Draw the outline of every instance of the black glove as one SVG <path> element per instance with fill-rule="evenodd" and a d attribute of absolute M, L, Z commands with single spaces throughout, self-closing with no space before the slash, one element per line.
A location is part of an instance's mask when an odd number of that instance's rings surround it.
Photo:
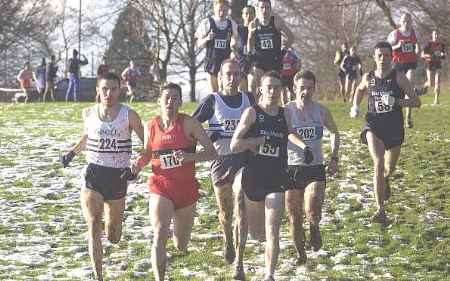
<path fill-rule="evenodd" d="M 66 168 L 76 155 L 74 151 L 69 151 L 69 152 L 65 154 L 60 157 L 60 163 L 64 166 L 62 167 Z"/>
<path fill-rule="evenodd" d="M 136 179 L 137 177 L 137 175 L 132 173 L 130 168 L 128 166 L 127 168 L 123 168 L 120 177 L 120 179 L 123 180 L 131 181 Z"/>
<path fill-rule="evenodd" d="M 309 146 L 306 146 L 304 149 L 304 163 L 306 164 L 310 164 L 313 160 L 314 159 L 312 150 L 311 149 Z"/>

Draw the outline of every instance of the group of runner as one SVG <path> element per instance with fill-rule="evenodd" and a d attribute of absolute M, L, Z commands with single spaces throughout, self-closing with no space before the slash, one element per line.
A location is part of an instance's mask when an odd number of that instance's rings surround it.
<path fill-rule="evenodd" d="M 134 179 L 144 167 L 150 163 L 153 174 L 149 179 L 149 215 L 153 230 L 153 238 L 151 259 L 155 280 L 165 280 L 167 257 L 166 247 L 172 220 L 174 245 L 181 251 L 186 251 L 193 226 L 196 203 L 199 198 L 199 184 L 195 177 L 195 162 L 211 161 L 211 178 L 218 208 L 218 215 L 223 234 L 223 257 L 228 264 L 233 264 L 233 279 L 245 280 L 244 255 L 248 233 L 252 238 L 265 242 L 265 259 L 264 280 L 274 280 L 279 251 L 279 235 L 283 211 L 286 206 L 293 240 L 297 253 L 297 264 L 303 264 L 307 261 L 306 249 L 307 243 L 316 252 L 323 246 L 319 227 L 324 199 L 327 175 L 333 176 L 338 171 L 340 136 L 332 115 L 326 107 L 313 99 L 318 82 L 313 72 L 306 70 L 292 72 L 292 81 L 283 80 L 284 62 L 295 61 L 291 58 L 283 62 L 282 37 L 286 38 L 284 44 L 288 51 L 292 42 L 292 33 L 282 20 L 272 14 L 270 0 L 258 0 L 255 8 L 248 6 L 243 9 L 244 26 L 238 26 L 226 16 L 229 8 L 226 0 L 214 0 L 214 15 L 201 24 L 197 33 L 199 45 L 207 47 L 206 67 L 212 91 L 198 106 L 192 116 L 181 113 L 182 95 L 180 85 L 169 83 L 162 87 L 159 98 L 160 114 L 143 125 L 137 113 L 119 102 L 120 77 L 108 72 L 97 80 L 98 103 L 83 113 L 85 127 L 80 141 L 61 159 L 66 167 L 75 155 L 86 149 L 88 165 L 84 174 L 85 181 L 81 193 L 82 210 L 88 226 L 90 255 L 97 280 L 103 280 L 102 266 L 101 221 L 104 213 L 106 237 L 115 244 L 120 240 L 128 180 Z M 374 69 L 362 75 L 361 82 L 356 89 L 350 115 L 356 118 L 363 95 L 368 95 L 368 111 L 361 135 L 362 142 L 367 143 L 374 165 L 374 191 L 377 207 L 372 221 L 384 224 L 389 223 L 384 206 L 390 195 L 389 177 L 394 171 L 404 137 L 403 108 L 420 107 L 420 101 L 411 83 L 397 65 L 415 49 L 408 44 L 416 43 L 400 29 L 396 36 L 399 44 L 384 42 L 376 44 L 373 51 Z M 144 150 L 135 161 L 131 161 L 131 134 L 133 130 L 144 144 Z M 329 135 L 331 152 L 325 156 L 322 141 L 326 131 Z M 306 242 L 303 226 L 304 215 L 309 223 L 309 243 Z M 281 107 L 284 88 L 293 93 L 292 98 L 286 98 Z M 346 70 L 348 62 L 340 62 L 341 70 Z M 250 92 L 245 91 L 247 74 Z M 196 143 L 201 144 L 202 149 L 197 152 Z M 208 123 L 205 130 L 201 123 Z"/>

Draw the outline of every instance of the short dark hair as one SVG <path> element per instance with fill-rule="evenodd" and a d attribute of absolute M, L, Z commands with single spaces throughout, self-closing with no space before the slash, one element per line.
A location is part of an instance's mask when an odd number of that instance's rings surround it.
<path fill-rule="evenodd" d="M 73 56 L 77 56 L 78 54 L 78 52 L 75 48 L 73 51 Z"/>
<path fill-rule="evenodd" d="M 258 2 L 265 2 L 269 3 L 269 6 L 272 7 L 271 2 L 271 0 L 258 0 Z"/>
<path fill-rule="evenodd" d="M 274 78 L 280 80 L 281 80 L 281 78 L 279 72 L 275 71 L 270 71 L 266 72 L 262 75 L 261 80 L 262 81 L 264 80 L 262 79 L 269 78 Z"/>
<path fill-rule="evenodd" d="M 244 9 L 248 9 L 252 11 L 254 15 L 255 13 L 255 7 L 251 5 L 247 5 L 242 8 Z"/>
<path fill-rule="evenodd" d="M 380 49 L 385 48 L 389 49 L 392 54 L 392 48 L 391 44 L 385 41 L 380 41 L 382 42 L 379 42 L 375 45 L 374 50 L 375 51 L 376 49 Z"/>
<path fill-rule="evenodd" d="M 161 86 L 160 91 L 160 95 L 161 95 L 163 91 L 171 89 L 176 90 L 178 92 L 180 100 L 182 100 L 182 91 L 181 87 L 177 84 L 172 82 L 170 82 Z"/>
<path fill-rule="evenodd" d="M 120 89 L 120 77 L 116 74 L 112 72 L 109 72 L 105 74 L 97 77 L 97 86 L 98 86 L 100 81 L 103 80 L 114 80 L 118 82 Z"/>
<path fill-rule="evenodd" d="M 219 73 L 222 74 L 222 70 L 224 65 L 229 64 L 235 64 L 239 66 L 239 62 L 235 59 L 233 58 L 229 58 L 222 61 L 220 68 Z M 239 69 L 240 71 L 240 68 Z"/>
<path fill-rule="evenodd" d="M 315 75 L 312 71 L 308 70 L 304 70 L 297 72 L 294 77 L 294 84 L 298 84 L 296 83 L 301 79 L 307 80 L 311 80 L 315 83 L 313 84 L 316 85 L 316 79 Z"/>

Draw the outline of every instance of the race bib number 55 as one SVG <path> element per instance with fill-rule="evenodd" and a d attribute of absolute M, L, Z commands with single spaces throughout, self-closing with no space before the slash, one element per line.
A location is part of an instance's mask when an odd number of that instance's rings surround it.
<path fill-rule="evenodd" d="M 170 169 L 175 168 L 181 166 L 181 163 L 175 158 L 173 154 L 164 154 L 166 155 L 161 155 L 160 158 L 161 168 L 164 169 Z"/>
<path fill-rule="evenodd" d="M 279 155 L 279 151 L 280 147 L 278 145 L 267 143 L 263 143 L 265 144 L 259 146 L 259 149 L 258 154 L 271 157 L 278 157 Z"/>
<path fill-rule="evenodd" d="M 382 96 L 377 96 L 375 99 L 375 108 L 377 113 L 384 113 L 392 111 L 392 106 L 384 104 L 382 100 Z"/>

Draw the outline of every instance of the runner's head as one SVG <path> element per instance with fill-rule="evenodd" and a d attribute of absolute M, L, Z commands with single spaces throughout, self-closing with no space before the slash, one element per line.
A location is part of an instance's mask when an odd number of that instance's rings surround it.
<path fill-rule="evenodd" d="M 400 21 L 400 28 L 405 29 L 403 30 L 408 30 L 412 29 L 412 18 L 410 13 L 405 13 L 401 16 Z"/>
<path fill-rule="evenodd" d="M 294 88 L 296 96 L 296 100 L 299 101 L 312 100 L 312 95 L 314 94 L 316 85 L 316 78 L 313 72 L 308 70 L 303 70 L 305 71 L 298 71 L 294 77 Z"/>
<path fill-rule="evenodd" d="M 130 60 L 129 65 L 130 68 L 134 68 L 135 66 L 135 64 L 133 60 Z"/>
<path fill-rule="evenodd" d="M 77 58 L 78 54 L 78 52 L 75 48 L 73 51 L 73 58 Z"/>
<path fill-rule="evenodd" d="M 159 101 L 162 113 L 167 114 L 172 112 L 177 113 L 182 104 L 182 90 L 180 86 L 178 84 L 170 82 L 162 86 L 160 92 L 160 96 Z"/>
<path fill-rule="evenodd" d="M 256 6 L 256 17 L 260 19 L 270 19 L 268 18 L 272 15 L 271 6 L 271 1 L 269 0 L 258 0 Z"/>
<path fill-rule="evenodd" d="M 255 8 L 249 4 L 242 9 L 242 19 L 245 26 L 247 26 L 255 17 Z"/>
<path fill-rule="evenodd" d="M 46 59 L 44 58 L 42 58 L 41 62 L 41 66 L 45 66 L 46 64 Z"/>
<path fill-rule="evenodd" d="M 31 66 L 30 67 L 30 62 L 28 61 L 24 63 L 24 69 L 29 70 L 30 70 Z"/>
<path fill-rule="evenodd" d="M 213 5 L 214 14 L 215 16 L 221 18 L 219 19 L 224 19 L 228 14 L 229 8 L 229 4 L 227 0 L 214 0 Z"/>
<path fill-rule="evenodd" d="M 282 91 L 281 80 L 278 72 L 274 71 L 264 73 L 261 79 L 261 85 L 259 89 L 261 96 L 261 102 L 265 104 L 275 105 L 279 104 L 281 92 Z"/>
<path fill-rule="evenodd" d="M 348 51 L 348 45 L 345 41 L 341 46 L 341 51 L 344 52 Z"/>
<path fill-rule="evenodd" d="M 439 37 L 439 34 L 437 30 L 433 30 L 432 33 L 432 40 L 434 41 L 438 41 Z"/>
<path fill-rule="evenodd" d="M 351 46 L 349 49 L 349 54 L 353 56 L 354 55 L 356 54 L 356 47 L 355 46 Z"/>
<path fill-rule="evenodd" d="M 111 107 L 115 105 L 119 102 L 120 92 L 120 78 L 114 73 L 110 72 L 102 76 L 98 77 L 96 89 L 97 93 L 97 101 L 106 107 Z"/>
<path fill-rule="evenodd" d="M 220 70 L 219 82 L 222 86 L 222 90 L 227 94 L 237 94 L 238 85 L 239 85 L 241 77 L 240 68 L 240 67 L 237 61 L 233 59 L 227 59 L 222 62 L 222 64 Z"/>
<path fill-rule="evenodd" d="M 392 53 L 392 49 L 391 45 L 387 42 L 379 42 L 375 45 L 374 49 L 374 53 L 373 57 L 376 64 L 377 69 L 382 70 L 387 70 L 391 68 Z"/>
<path fill-rule="evenodd" d="M 55 55 L 51 55 L 50 60 L 51 58 L 51 62 L 55 62 L 56 58 L 55 59 Z"/>

